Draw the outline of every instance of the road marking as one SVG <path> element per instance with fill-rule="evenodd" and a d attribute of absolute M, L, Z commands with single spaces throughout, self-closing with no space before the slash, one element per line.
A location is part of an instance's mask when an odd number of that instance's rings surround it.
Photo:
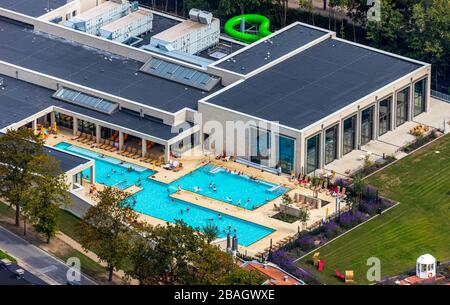
<path fill-rule="evenodd" d="M 50 265 L 50 266 L 36 270 L 39 271 L 39 272 L 44 274 L 46 273 L 54 271 L 58 269 L 56 266 L 52 265 Z"/>

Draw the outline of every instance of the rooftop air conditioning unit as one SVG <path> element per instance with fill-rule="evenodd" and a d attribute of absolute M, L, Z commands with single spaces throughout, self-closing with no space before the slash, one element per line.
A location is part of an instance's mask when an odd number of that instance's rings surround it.
<path fill-rule="evenodd" d="M 135 12 L 135 11 L 139 10 L 139 3 L 138 1 L 134 1 L 132 2 L 131 3 L 130 8 L 131 12 Z"/>
<path fill-rule="evenodd" d="M 199 15 L 201 11 L 201 10 L 194 8 L 192 8 L 189 12 L 189 16 L 192 21 L 199 22 Z"/>
<path fill-rule="evenodd" d="M 213 16 L 214 15 L 210 12 L 204 11 L 200 11 L 199 15 L 198 16 L 199 22 L 203 24 L 211 24 Z"/>

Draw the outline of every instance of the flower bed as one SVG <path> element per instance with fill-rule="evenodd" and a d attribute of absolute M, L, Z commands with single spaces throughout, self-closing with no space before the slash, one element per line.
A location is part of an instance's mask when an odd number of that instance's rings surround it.
<path fill-rule="evenodd" d="M 294 223 L 294 222 L 299 220 L 299 218 L 295 216 L 291 215 L 281 212 L 278 213 L 270 217 L 280 220 L 284 222 L 290 223 Z"/>
<path fill-rule="evenodd" d="M 431 141 L 435 139 L 440 136 L 439 135 L 438 132 L 435 130 L 432 131 L 426 135 L 421 137 L 417 137 L 415 141 L 412 143 L 405 146 L 401 148 L 401 151 L 408 153 L 417 149 L 423 146 Z"/>
<path fill-rule="evenodd" d="M 357 208 L 349 210 L 340 214 L 340 216 L 336 216 L 332 219 L 316 228 L 308 232 L 301 233 L 297 238 L 273 253 L 280 251 L 287 251 L 293 256 L 298 257 L 302 256 L 320 246 L 344 233 L 354 227 L 366 221 L 376 214 L 394 205 L 395 202 L 385 198 L 379 197 L 378 198 L 372 193 L 376 193 L 376 189 L 371 189 L 368 187 L 364 198 Z"/>

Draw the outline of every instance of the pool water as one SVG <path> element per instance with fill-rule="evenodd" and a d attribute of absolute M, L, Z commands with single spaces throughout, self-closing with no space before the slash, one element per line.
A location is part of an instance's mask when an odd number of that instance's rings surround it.
<path fill-rule="evenodd" d="M 95 152 L 63 142 L 55 146 L 56 148 L 74 153 L 95 160 L 95 173 L 97 182 L 123 189 L 135 184 L 144 189 L 132 196 L 137 200 L 133 210 L 170 222 L 182 220 L 190 226 L 199 230 L 205 226 L 211 224 L 219 227 L 219 238 L 225 237 L 228 231 L 235 232 L 241 245 L 247 246 L 272 233 L 272 229 L 250 222 L 225 214 L 220 214 L 215 211 L 169 197 L 172 193 L 176 192 L 178 184 L 186 189 L 196 185 L 208 187 L 211 179 L 216 182 L 217 194 L 210 194 L 205 191 L 205 195 L 213 198 L 222 196 L 223 192 L 228 188 L 227 183 L 254 183 L 254 191 L 259 190 L 256 186 L 258 182 L 249 180 L 243 177 L 235 177 L 235 175 L 224 172 L 220 175 L 208 173 L 214 168 L 209 165 L 203 167 L 186 176 L 175 181 L 170 184 L 165 184 L 148 178 L 155 172 L 148 169 L 129 163 L 121 164 L 120 160 L 110 157 L 105 157 Z M 261 198 L 271 195 L 270 192 L 260 197 L 253 193 L 251 199 L 255 205 Z M 83 173 L 84 177 L 89 177 L 89 170 Z M 244 189 L 238 184 L 236 184 L 235 189 Z M 234 192 L 230 195 L 237 197 L 239 193 Z M 246 197 L 248 193 L 243 193 L 242 197 Z M 264 188 L 271 188 L 268 183 Z M 253 184 L 245 184 L 246 188 Z M 234 179 L 246 179 L 246 181 Z M 132 167 L 131 171 L 127 170 Z"/>
<path fill-rule="evenodd" d="M 176 183 L 184 189 L 218 200 L 250 210 L 257 208 L 278 197 L 285 193 L 289 189 L 263 181 L 257 180 L 253 180 L 246 176 L 231 172 L 227 172 L 226 169 L 208 164 L 177 180 Z"/>

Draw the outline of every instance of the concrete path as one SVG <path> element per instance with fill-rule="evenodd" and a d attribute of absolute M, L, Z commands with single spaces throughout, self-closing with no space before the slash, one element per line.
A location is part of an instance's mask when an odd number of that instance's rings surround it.
<path fill-rule="evenodd" d="M 66 275 L 69 268 L 65 263 L 25 240 L 11 232 L 0 226 L 0 248 L 19 260 L 19 264 L 38 277 L 50 284 L 55 285 L 65 285 L 67 282 Z M 84 285 L 92 285 L 96 284 L 95 282 L 83 275 L 82 275 L 81 283 Z"/>

